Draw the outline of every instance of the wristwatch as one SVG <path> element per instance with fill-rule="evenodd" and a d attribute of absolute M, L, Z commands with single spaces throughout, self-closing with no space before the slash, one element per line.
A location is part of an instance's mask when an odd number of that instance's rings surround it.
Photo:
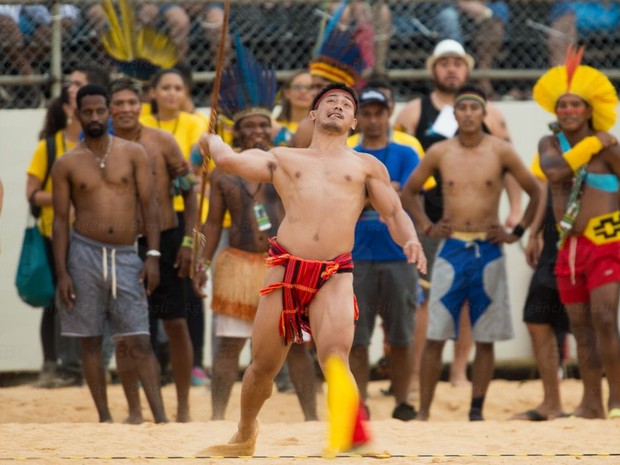
<path fill-rule="evenodd" d="M 158 258 L 161 257 L 161 253 L 159 250 L 151 249 L 152 250 L 148 250 L 146 254 L 147 257 L 154 257 Z"/>

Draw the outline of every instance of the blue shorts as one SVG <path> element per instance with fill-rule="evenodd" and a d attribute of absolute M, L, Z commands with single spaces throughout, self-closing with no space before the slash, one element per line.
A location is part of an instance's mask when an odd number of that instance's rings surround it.
<path fill-rule="evenodd" d="M 484 240 L 475 240 L 467 241 L 449 237 L 440 244 L 435 261 L 432 274 L 429 310 L 428 340 L 444 340 L 457 337 L 459 329 L 460 312 L 466 301 L 469 305 L 473 339 L 478 342 L 491 342 L 509 339 L 513 337 L 512 323 L 510 313 L 505 265 L 505 260 L 501 247 Z"/>
<path fill-rule="evenodd" d="M 507 3 L 501 1 L 496 2 L 485 2 L 485 4 L 493 13 L 493 18 L 497 18 L 501 20 L 504 24 L 508 24 L 510 19 L 510 12 Z"/>
<path fill-rule="evenodd" d="M 578 2 L 560 1 L 555 3 L 552 7 L 549 20 L 552 22 L 565 15 L 571 13 L 575 15 L 577 28 L 580 34 L 585 35 L 597 32 L 614 32 L 620 25 L 620 4 L 617 2 L 612 2 L 606 7 L 602 2 L 594 1 L 584 1 Z"/>
<path fill-rule="evenodd" d="M 39 26 L 45 26 L 50 25 L 52 19 L 49 11 L 44 5 L 31 5 L 23 9 L 19 17 L 19 28 L 24 35 L 31 36 Z"/>

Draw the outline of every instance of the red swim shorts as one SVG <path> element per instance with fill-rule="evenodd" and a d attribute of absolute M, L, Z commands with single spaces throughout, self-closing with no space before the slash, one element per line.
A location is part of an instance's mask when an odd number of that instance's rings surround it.
<path fill-rule="evenodd" d="M 584 236 L 569 236 L 559 252 L 555 270 L 558 288 L 561 300 L 565 304 L 589 302 L 591 290 L 607 284 L 620 281 L 620 240 L 615 241 L 604 244 L 597 245 Z"/>

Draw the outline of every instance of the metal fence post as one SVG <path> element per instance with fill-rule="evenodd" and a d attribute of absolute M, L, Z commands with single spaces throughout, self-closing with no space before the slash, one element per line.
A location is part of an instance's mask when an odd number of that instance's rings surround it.
<path fill-rule="evenodd" d="M 61 94 L 62 82 L 62 31 L 61 16 L 60 12 L 61 4 L 60 0 L 54 0 L 52 7 L 52 22 L 51 45 L 50 75 L 51 87 L 51 93 L 52 97 L 56 97 Z"/>

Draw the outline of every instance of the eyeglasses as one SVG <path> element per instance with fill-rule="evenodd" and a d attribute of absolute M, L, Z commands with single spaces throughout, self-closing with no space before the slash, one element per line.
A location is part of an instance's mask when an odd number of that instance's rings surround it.
<path fill-rule="evenodd" d="M 311 91 L 315 88 L 313 87 L 315 86 L 311 85 L 294 84 L 290 86 L 290 89 L 294 91 Z"/>

